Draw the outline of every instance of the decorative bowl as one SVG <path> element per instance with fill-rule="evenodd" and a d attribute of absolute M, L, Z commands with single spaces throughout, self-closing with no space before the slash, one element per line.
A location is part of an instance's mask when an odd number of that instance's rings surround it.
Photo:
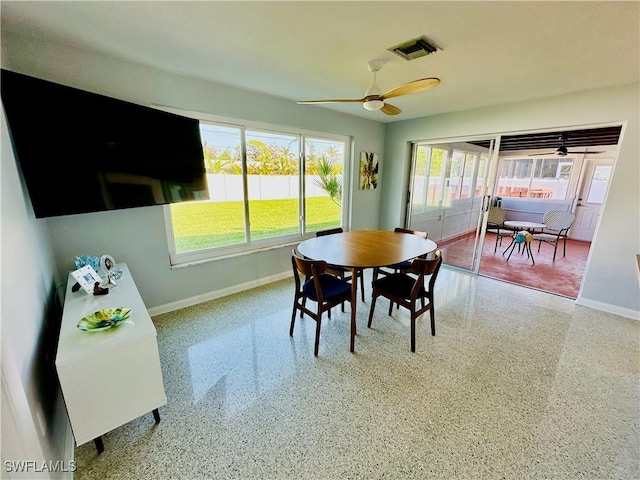
<path fill-rule="evenodd" d="M 131 309 L 124 307 L 118 307 L 99 310 L 84 317 L 78 322 L 77 327 L 81 330 L 89 332 L 93 332 L 102 331 L 116 327 L 126 320 L 131 315 Z"/>

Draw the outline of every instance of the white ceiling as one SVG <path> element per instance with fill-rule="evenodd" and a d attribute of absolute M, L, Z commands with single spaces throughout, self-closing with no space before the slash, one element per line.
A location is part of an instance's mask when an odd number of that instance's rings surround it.
<path fill-rule="evenodd" d="M 400 120 L 640 81 L 640 2 L 540 1 L 457 2 L 449 1 L 256 2 L 234 1 L 144 1 L 140 2 L 62 1 L 1 1 L 0 8 L 2 34 L 9 32 L 89 50 L 166 70 L 290 99 L 361 98 L 373 79 L 367 63 L 377 58 L 385 63 L 377 78 L 383 91 L 421 77 L 440 77 L 441 85 L 426 91 L 392 100 L 404 112 L 394 117 L 364 110 L 358 103 L 317 106 L 300 105 L 301 109 L 329 108 L 383 122 Z M 386 49 L 423 34 L 437 44 L 442 51 L 409 62 Z"/>

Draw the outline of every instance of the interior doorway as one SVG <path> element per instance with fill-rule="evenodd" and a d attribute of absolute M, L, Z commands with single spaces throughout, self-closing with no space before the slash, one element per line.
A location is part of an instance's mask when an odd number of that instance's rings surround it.
<path fill-rule="evenodd" d="M 442 250 L 444 264 L 482 275 L 577 299 L 589 251 L 598 221 L 600 208 L 605 199 L 608 182 L 614 163 L 621 131 L 620 125 L 560 132 L 535 132 L 447 142 L 422 142 L 414 144 L 407 218 L 407 228 L 426 231 Z M 507 220 L 541 222 L 546 211 L 555 209 L 574 212 L 577 218 L 571 228 L 565 255 L 562 241 L 554 262 L 552 245 L 532 243 L 534 262 L 525 255 L 513 255 L 508 261 L 503 254 L 511 239 L 503 238 L 504 246 L 490 233 L 486 233 L 486 210 L 497 201 L 505 207 Z M 483 148 L 486 161 L 483 167 L 471 160 L 467 167 L 466 154 Z M 461 190 L 469 193 L 460 196 Z"/>
<path fill-rule="evenodd" d="M 413 144 L 410 189 L 406 227 L 415 230 L 428 232 L 428 238 L 438 243 L 443 254 L 443 260 L 446 264 L 478 273 L 482 243 L 482 232 L 490 202 L 490 193 L 493 187 L 492 180 L 496 161 L 497 137 L 478 139 L 463 139 L 453 142 L 421 142 Z M 458 246 L 454 249 L 446 250 L 445 245 L 454 243 Z M 480 140 L 487 145 L 479 145 Z"/>

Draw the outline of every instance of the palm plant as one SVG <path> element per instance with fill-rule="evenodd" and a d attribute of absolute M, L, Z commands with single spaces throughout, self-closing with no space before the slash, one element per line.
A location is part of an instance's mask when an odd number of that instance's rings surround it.
<path fill-rule="evenodd" d="M 341 207 L 342 191 L 342 177 L 334 173 L 340 168 L 324 156 L 320 158 L 315 160 L 315 168 L 318 178 L 314 180 L 315 184 L 327 192 L 332 201 Z"/>

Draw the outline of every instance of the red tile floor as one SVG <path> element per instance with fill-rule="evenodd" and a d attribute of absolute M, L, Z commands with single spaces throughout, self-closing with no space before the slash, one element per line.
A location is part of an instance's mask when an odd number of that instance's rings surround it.
<path fill-rule="evenodd" d="M 482 253 L 479 274 L 485 276 L 575 299 L 578 293 L 591 243 L 572 240 L 567 240 L 566 257 L 562 253 L 562 244 L 559 244 L 555 262 L 552 261 L 554 245 L 543 243 L 538 253 L 538 242 L 534 241 L 531 246 L 535 261 L 534 265 L 526 254 L 519 254 L 517 247 L 507 262 L 507 255 L 501 255 L 510 243 L 510 238 L 504 238 L 494 254 L 495 235 L 487 233 Z M 444 263 L 469 268 L 474 236 L 470 235 L 451 242 L 438 242 L 439 249 L 442 251 Z"/>

